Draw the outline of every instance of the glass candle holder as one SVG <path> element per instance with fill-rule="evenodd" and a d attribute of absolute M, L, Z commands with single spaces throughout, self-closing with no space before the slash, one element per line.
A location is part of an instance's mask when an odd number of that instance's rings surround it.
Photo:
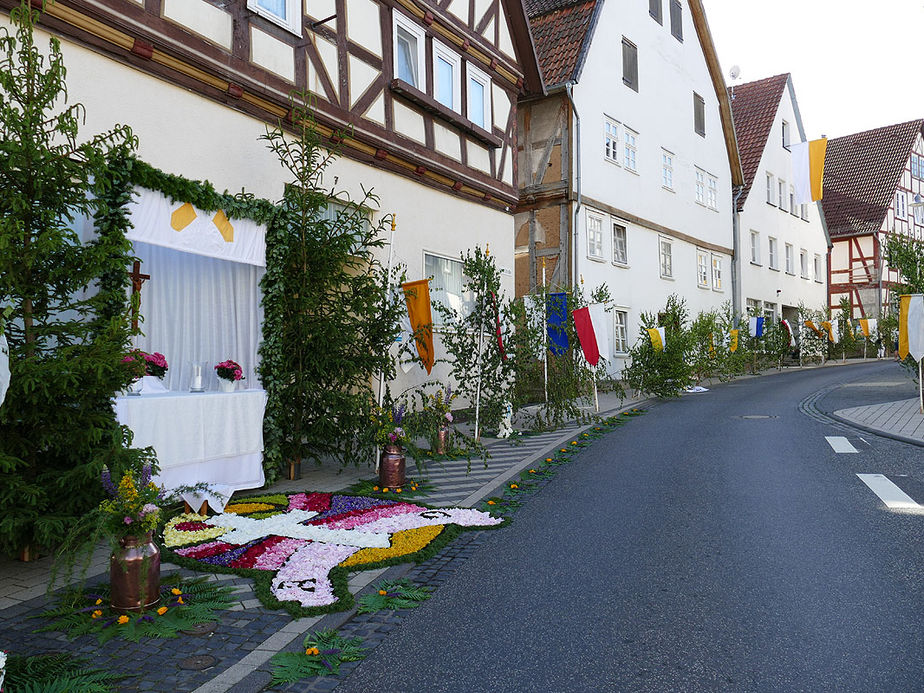
<path fill-rule="evenodd" d="M 189 392 L 204 392 L 205 390 L 204 384 L 205 380 L 205 366 L 207 364 L 203 361 L 192 361 L 190 364 L 191 371 Z"/>

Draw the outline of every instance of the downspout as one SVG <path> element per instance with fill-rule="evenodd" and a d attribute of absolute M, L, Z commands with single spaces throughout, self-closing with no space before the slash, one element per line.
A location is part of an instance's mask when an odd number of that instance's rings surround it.
<path fill-rule="evenodd" d="M 733 251 L 732 274 L 732 282 L 733 296 L 732 301 L 733 312 L 735 316 L 740 315 L 741 311 L 740 288 L 740 246 L 739 242 L 740 220 L 740 216 L 738 204 L 740 198 L 744 191 L 744 186 L 739 186 L 733 200 Z"/>
<path fill-rule="evenodd" d="M 581 138 L 580 117 L 574 101 L 572 91 L 573 83 L 569 82 L 566 86 L 566 94 L 569 101 L 575 118 L 576 158 L 576 204 L 574 213 L 573 228 L 573 287 L 579 287 L 578 263 L 579 255 L 579 215 L 582 204 L 581 171 Z"/>

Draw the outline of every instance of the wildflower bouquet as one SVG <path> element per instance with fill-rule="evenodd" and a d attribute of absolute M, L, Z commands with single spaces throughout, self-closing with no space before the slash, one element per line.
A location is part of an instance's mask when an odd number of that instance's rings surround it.
<path fill-rule="evenodd" d="M 152 470 L 150 463 L 145 463 L 139 476 L 128 470 L 117 485 L 112 480 L 108 468 L 104 466 L 101 475 L 102 486 L 111 497 L 101 502 L 99 509 L 103 517 L 104 526 L 107 533 L 114 538 L 142 535 L 157 529 L 160 512 L 161 491 L 151 479 Z"/>
<path fill-rule="evenodd" d="M 375 427 L 375 442 L 382 446 L 389 445 L 403 446 L 406 442 L 407 435 L 402 425 L 405 414 L 405 404 L 397 403 L 388 408 L 378 408 L 374 414 L 373 419 Z"/>
<path fill-rule="evenodd" d="M 434 411 L 442 425 L 452 423 L 453 419 L 451 411 L 451 404 L 457 395 L 452 390 L 451 386 L 447 386 L 445 390 L 440 389 L 428 398 L 428 407 Z"/>
<path fill-rule="evenodd" d="M 214 366 L 218 377 L 225 380 L 232 381 L 236 381 L 245 379 L 243 375 L 242 368 L 238 363 L 229 359 Z"/>
<path fill-rule="evenodd" d="M 139 350 L 133 350 L 121 360 L 127 365 L 137 368 L 138 376 L 144 375 L 148 375 L 163 379 L 169 367 L 164 355 L 158 352 L 149 353 Z M 140 370 L 143 364 L 143 371 Z"/>

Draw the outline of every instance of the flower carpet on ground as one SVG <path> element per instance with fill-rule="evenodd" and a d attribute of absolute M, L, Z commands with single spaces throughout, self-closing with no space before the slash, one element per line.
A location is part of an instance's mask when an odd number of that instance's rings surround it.
<path fill-rule="evenodd" d="M 173 560 L 194 569 L 237 573 L 255 577 L 258 597 L 270 608 L 284 608 L 296 615 L 346 609 L 352 606 L 352 597 L 346 585 L 346 573 L 428 557 L 464 528 L 493 528 L 503 523 L 503 519 L 484 511 L 465 508 L 431 508 L 418 503 L 374 497 L 308 492 L 243 499 L 226 507 L 226 512 L 212 516 L 189 513 L 172 517 L 164 528 L 164 545 Z"/>

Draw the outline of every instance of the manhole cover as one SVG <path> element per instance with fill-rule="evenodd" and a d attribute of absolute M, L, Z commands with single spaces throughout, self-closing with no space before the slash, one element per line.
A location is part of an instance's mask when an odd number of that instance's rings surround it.
<path fill-rule="evenodd" d="M 207 669 L 215 665 L 218 659 L 210 655 L 195 655 L 181 660 L 179 664 L 179 668 L 185 670 L 194 670 L 199 671 Z"/>
<path fill-rule="evenodd" d="M 738 418 L 749 420 L 768 419 L 775 419 L 779 416 L 771 415 L 743 415 Z"/>
<path fill-rule="evenodd" d="M 199 636 L 209 634 L 213 632 L 217 626 L 217 622 L 207 622 L 194 625 L 190 629 L 179 631 L 184 634 L 194 636 Z"/>

